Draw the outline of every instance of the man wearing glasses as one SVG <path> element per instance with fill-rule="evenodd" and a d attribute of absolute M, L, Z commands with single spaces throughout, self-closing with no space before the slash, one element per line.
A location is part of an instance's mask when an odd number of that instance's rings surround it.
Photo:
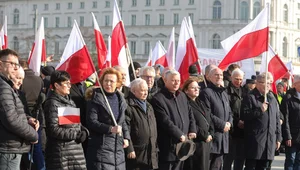
<path fill-rule="evenodd" d="M 28 121 L 25 114 L 23 105 L 17 94 L 13 88 L 13 83 L 10 79 L 14 78 L 17 72 L 20 67 L 18 59 L 18 54 L 10 49 L 0 50 L 0 132 L 1 136 L 0 143 L 0 169 L 9 169 L 20 170 L 20 165 L 21 157 L 22 153 L 28 153 L 30 149 L 30 144 L 34 144 L 38 142 L 38 135 L 36 131 L 39 125 L 32 117 Z"/>
<path fill-rule="evenodd" d="M 251 91 L 248 96 L 243 99 L 241 107 L 241 118 L 244 122 L 245 154 L 246 161 L 245 164 L 245 170 L 253 170 L 257 169 L 262 170 L 266 170 L 270 166 L 270 162 L 274 159 L 275 149 L 278 150 L 280 146 L 281 139 L 281 135 L 280 114 L 278 103 L 274 95 L 270 92 L 270 88 L 272 80 L 273 79 L 271 74 L 263 73 L 257 76 L 257 81 L 256 88 Z"/>
<path fill-rule="evenodd" d="M 159 90 L 158 86 L 156 85 L 158 84 L 154 84 L 155 80 L 155 69 L 153 67 L 149 66 L 144 66 L 146 67 L 141 68 L 139 74 L 140 72 L 140 77 L 145 80 L 148 86 L 148 92 L 147 101 L 149 101 L 150 102 L 152 98 Z"/>

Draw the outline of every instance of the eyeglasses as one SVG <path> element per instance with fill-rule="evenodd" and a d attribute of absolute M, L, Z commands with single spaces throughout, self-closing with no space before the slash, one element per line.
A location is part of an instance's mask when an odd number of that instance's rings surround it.
<path fill-rule="evenodd" d="M 149 79 L 153 79 L 155 77 L 153 76 L 141 75 L 142 78 Z"/>
<path fill-rule="evenodd" d="M 199 85 L 198 87 L 190 87 L 190 89 L 196 90 L 200 90 L 200 89 Z"/>
<path fill-rule="evenodd" d="M 20 68 L 20 64 L 14 62 L 8 61 L 2 61 L 1 59 L 1 62 L 6 63 L 8 63 L 15 68 L 19 68 L 18 69 Z"/>
<path fill-rule="evenodd" d="M 117 82 L 116 81 L 110 80 L 104 80 L 104 83 L 107 83 L 105 84 L 109 83 L 113 84 Z"/>

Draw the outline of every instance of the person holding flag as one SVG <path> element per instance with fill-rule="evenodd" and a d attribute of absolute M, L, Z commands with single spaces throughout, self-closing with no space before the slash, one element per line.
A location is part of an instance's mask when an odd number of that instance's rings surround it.
<path fill-rule="evenodd" d="M 86 163 L 81 143 L 85 141 L 89 134 L 89 131 L 85 127 L 80 124 L 80 109 L 76 108 L 75 103 L 71 99 L 69 95 L 71 86 L 70 79 L 70 75 L 65 71 L 55 71 L 51 76 L 50 80 L 53 90 L 49 91 L 49 95 L 44 104 L 43 107 L 45 113 L 46 127 L 47 138 L 46 153 L 46 169 L 49 170 L 65 169 L 72 170 L 70 169 L 82 170 L 86 170 Z"/>

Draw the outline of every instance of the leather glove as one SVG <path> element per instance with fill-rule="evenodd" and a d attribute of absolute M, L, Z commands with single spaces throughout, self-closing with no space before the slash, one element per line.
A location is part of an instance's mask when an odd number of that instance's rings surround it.
<path fill-rule="evenodd" d="M 76 137 L 75 142 L 79 144 L 79 143 L 83 143 L 89 135 L 89 133 L 87 129 L 83 126 L 81 126 L 81 132 L 78 133 Z"/>

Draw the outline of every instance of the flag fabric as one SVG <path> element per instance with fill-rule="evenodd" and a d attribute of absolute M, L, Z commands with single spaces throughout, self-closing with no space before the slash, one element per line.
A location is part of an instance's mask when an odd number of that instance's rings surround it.
<path fill-rule="evenodd" d="M 31 68 L 37 77 L 38 76 L 40 75 L 41 62 L 46 60 L 46 50 L 45 43 L 44 24 L 44 20 L 42 16 L 41 20 L 40 25 L 37 31 L 35 36 L 35 40 L 32 46 L 32 47 L 28 61 L 29 66 L 30 70 Z"/>
<path fill-rule="evenodd" d="M 114 66 L 118 65 L 122 67 L 127 71 L 126 84 L 127 85 L 131 84 L 130 83 L 130 81 L 128 69 L 129 65 L 129 61 L 126 54 L 126 47 L 127 41 L 124 27 L 119 10 L 117 2 L 117 0 L 114 0 L 113 17 L 112 31 L 111 42 L 111 65 Z"/>
<path fill-rule="evenodd" d="M 56 68 L 58 70 L 62 70 L 66 71 L 70 74 L 71 78 L 71 83 L 73 84 L 86 80 L 89 76 L 95 72 L 95 68 L 92 61 L 85 43 L 76 21 L 74 21 L 74 24 L 67 43 L 60 61 Z"/>
<path fill-rule="evenodd" d="M 95 42 L 97 43 L 95 43 L 97 51 L 98 67 L 99 69 L 103 69 L 103 68 L 105 64 L 107 54 L 107 50 L 103 36 L 100 30 L 99 26 L 95 17 L 93 13 L 92 14 L 94 26 Z"/>
<path fill-rule="evenodd" d="M 3 25 L 0 31 L 0 37 L 1 49 L 5 49 L 8 48 L 8 41 L 7 26 L 7 16 L 5 16 Z"/>
<path fill-rule="evenodd" d="M 177 50 L 176 56 L 176 60 L 175 69 L 180 73 L 181 77 L 181 83 L 182 83 L 189 78 L 189 71 L 188 73 L 189 66 L 198 61 L 198 52 L 191 34 L 190 29 L 187 21 L 185 17 L 182 22 L 180 32 Z"/>
<path fill-rule="evenodd" d="M 263 72 L 269 72 L 273 75 L 273 79 L 272 90 L 273 92 L 277 93 L 276 86 L 276 81 L 283 77 L 288 71 L 287 67 L 286 66 L 282 61 L 279 56 L 275 53 L 271 46 L 269 44 L 269 48 L 268 51 L 269 55 L 268 58 L 266 54 L 264 54 L 262 58 L 261 69 L 260 71 Z M 266 67 L 267 65 L 267 69 Z"/>
<path fill-rule="evenodd" d="M 74 124 L 79 124 L 80 122 L 80 110 L 79 108 L 65 107 L 58 107 L 58 121 L 59 125 Z"/>
<path fill-rule="evenodd" d="M 167 63 L 169 67 L 175 68 L 175 29 L 173 26 L 171 33 L 169 41 L 168 49 L 167 50 L 166 57 Z"/>
<path fill-rule="evenodd" d="M 164 47 L 163 46 L 160 41 L 158 41 L 155 46 L 152 52 L 152 65 L 160 64 L 161 65 L 165 67 L 169 66 L 168 65 L 166 58 L 166 51 Z"/>
<path fill-rule="evenodd" d="M 258 14 L 256 18 L 245 27 L 236 33 L 221 42 L 222 47 L 226 51 L 226 55 L 219 65 L 219 68 L 224 69 L 230 64 L 235 62 L 249 58 L 255 57 L 268 50 L 268 40 L 269 28 L 268 24 L 269 6 L 267 6 Z"/>
<path fill-rule="evenodd" d="M 111 67 L 111 38 L 112 37 L 108 36 L 108 51 L 106 56 L 105 65 L 104 64 L 103 69 L 109 67 Z"/>
<path fill-rule="evenodd" d="M 145 65 L 146 66 L 152 66 L 152 47 L 150 47 L 150 49 L 148 59 Z"/>

